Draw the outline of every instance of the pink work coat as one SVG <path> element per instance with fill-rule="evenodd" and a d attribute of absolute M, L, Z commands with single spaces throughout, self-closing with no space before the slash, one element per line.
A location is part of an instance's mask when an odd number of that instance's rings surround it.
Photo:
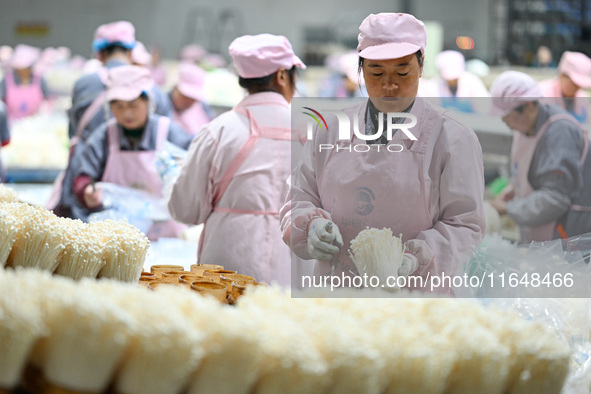
<path fill-rule="evenodd" d="M 170 118 L 160 117 L 157 130 L 156 151 L 121 151 L 119 140 L 119 131 L 115 117 L 109 120 L 107 132 L 109 144 L 109 153 L 101 181 L 113 183 L 124 186 L 138 188 L 156 196 L 163 197 L 162 192 L 163 185 L 161 179 L 156 170 L 156 152 L 160 150 L 167 137 L 170 123 Z M 148 231 L 147 237 L 153 241 L 161 237 L 177 237 L 186 226 L 170 220 L 162 223 L 155 223 Z"/>
<path fill-rule="evenodd" d="M 175 184 L 168 204 L 170 213 L 176 220 L 189 224 L 205 223 L 200 242 L 198 261 L 205 264 L 221 264 L 227 269 L 252 276 L 258 281 L 267 282 L 275 281 L 282 285 L 289 285 L 291 267 L 290 250 L 282 241 L 279 226 L 279 210 L 288 191 L 286 180 L 290 174 L 291 130 L 289 104 L 279 93 L 265 92 L 248 95 L 233 110 L 221 115 L 202 128 L 192 142 L 187 159 Z"/>
<path fill-rule="evenodd" d="M 44 98 L 41 86 L 41 78 L 38 74 L 33 74 L 31 83 L 26 85 L 17 85 L 15 81 L 13 72 L 7 72 L 5 77 L 6 91 L 6 95 L 5 99 L 8 116 L 11 121 L 36 114 L 40 108 Z"/>
<path fill-rule="evenodd" d="M 192 135 L 196 135 L 202 127 L 210 121 L 209 117 L 203 107 L 201 103 L 197 102 L 183 112 L 174 111 L 173 120 L 181 126 L 188 134 Z"/>
<path fill-rule="evenodd" d="M 525 198 L 535 190 L 529 182 L 529 172 L 531 163 L 539 141 L 545 134 L 551 124 L 558 120 L 568 120 L 578 125 L 577 120 L 567 113 L 552 115 L 540 128 L 534 136 L 528 136 L 521 132 L 515 132 L 513 139 L 511 151 L 511 169 L 513 167 L 512 182 L 515 192 L 515 198 Z M 539 242 L 551 240 L 553 239 L 554 230 L 557 222 L 555 220 L 538 226 L 527 226 L 519 225 L 520 239 L 520 243 L 529 243 L 533 241 Z M 587 138 L 585 138 L 585 147 L 580 161 L 581 167 L 587 154 L 588 146 Z M 579 207 L 575 205 L 575 210 Z"/>
<path fill-rule="evenodd" d="M 418 140 L 412 141 L 401 131 L 396 132 L 388 145 L 397 144 L 404 146 L 401 152 L 376 151 L 374 145 L 371 152 L 355 152 L 355 145 L 362 151 L 367 143 L 351 133 L 351 140 L 337 140 L 338 126 L 336 116 L 327 116 L 328 132 L 316 129 L 312 142 L 305 147 L 302 160 L 291 176 L 291 197 L 281 210 L 283 238 L 300 258 L 310 259 L 307 249 L 307 228 L 312 219 L 322 217 L 332 220 L 338 227 L 343 237 L 344 245 L 331 261 L 317 261 L 315 275 L 355 275 L 357 271 L 347 251 L 353 238 L 365 228 L 390 228 L 396 236 L 401 234 L 409 252 L 415 255 L 420 263 L 415 275 L 423 276 L 455 273 L 459 265 L 468 260 L 484 236 L 485 222 L 483 207 L 484 178 L 481 148 L 473 131 L 451 118 L 440 108 L 434 107 L 418 97 L 411 110 L 419 122 L 411 130 Z M 351 120 L 356 112 L 359 117 L 359 132 L 365 133 L 365 118 L 367 103 L 363 102 L 345 111 Z M 340 149 L 318 151 L 320 144 L 338 145 Z M 350 153 L 346 146 L 353 147 Z"/>

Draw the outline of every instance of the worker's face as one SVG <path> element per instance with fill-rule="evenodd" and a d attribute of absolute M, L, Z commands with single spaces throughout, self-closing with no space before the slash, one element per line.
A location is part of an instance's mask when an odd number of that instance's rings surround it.
<path fill-rule="evenodd" d="M 560 80 L 560 86 L 563 97 L 575 97 L 576 94 L 579 89 L 579 85 L 578 87 L 567 75 L 561 73 L 560 77 L 559 82 Z"/>
<path fill-rule="evenodd" d="M 182 112 L 186 110 L 192 106 L 196 101 L 195 99 L 188 97 L 184 95 L 175 87 L 171 95 L 172 101 L 174 107 L 177 112 Z"/>
<path fill-rule="evenodd" d="M 454 90 L 452 89 L 457 89 L 458 83 L 458 79 L 454 79 L 450 80 L 446 80 L 447 84 L 449 88 L 449 89 Z"/>
<path fill-rule="evenodd" d="M 14 70 L 19 77 L 19 78 L 22 82 L 22 80 L 28 81 L 31 78 L 32 74 L 32 70 L 29 66 L 29 68 L 21 69 L 16 69 Z"/>
<path fill-rule="evenodd" d="M 149 106 L 149 101 L 139 97 L 137 99 L 130 101 L 115 100 L 111 102 L 111 109 L 114 116 L 119 124 L 128 129 L 138 129 L 145 126 L 148 120 Z"/>
<path fill-rule="evenodd" d="M 537 112 L 533 103 L 528 103 L 523 106 L 521 111 L 516 109 L 511 112 L 507 115 L 502 118 L 508 127 L 514 130 L 527 134 L 533 134 L 536 123 L 537 117 Z"/>
<path fill-rule="evenodd" d="M 413 101 L 417 94 L 419 81 L 422 74 L 422 67 L 419 66 L 418 60 L 415 53 L 401 58 L 384 60 L 375 60 L 365 59 L 363 65 L 363 74 L 366 85 L 367 92 L 373 103 L 381 112 L 399 112 L 405 110 Z"/>

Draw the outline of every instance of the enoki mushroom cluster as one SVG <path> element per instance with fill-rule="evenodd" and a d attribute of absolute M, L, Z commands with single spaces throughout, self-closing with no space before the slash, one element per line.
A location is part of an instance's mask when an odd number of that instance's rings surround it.
<path fill-rule="evenodd" d="M 129 282 L 138 282 L 149 247 L 149 240 L 137 228 L 123 221 L 108 220 L 88 224 L 81 221 L 58 217 L 46 209 L 19 202 L 2 202 L 0 206 L 0 267 L 28 267 L 40 269 L 77 279 L 84 277 L 107 277 Z"/>
<path fill-rule="evenodd" d="M 73 280 L 38 270 L 0 270 L 0 389 L 12 390 L 18 387 L 35 387 L 29 376 L 36 376 L 56 392 L 70 391 L 93 393 L 113 392 L 134 394 L 225 393 L 560 393 L 569 368 L 570 349 L 552 329 L 506 311 L 485 307 L 471 300 L 435 298 L 295 298 L 274 287 L 252 287 L 234 308 L 180 288 L 162 288 L 151 292 L 113 280 Z"/>

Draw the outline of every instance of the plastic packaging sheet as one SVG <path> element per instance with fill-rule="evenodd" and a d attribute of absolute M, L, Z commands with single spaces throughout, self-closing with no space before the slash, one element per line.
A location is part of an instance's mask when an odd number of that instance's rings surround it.
<path fill-rule="evenodd" d="M 104 200 L 103 201 L 104 210 L 94 213 L 89 216 L 89 221 L 96 220 L 103 220 L 108 218 L 126 220 L 131 224 L 139 228 L 142 232 L 147 233 L 154 222 L 165 221 L 171 218 L 170 217 L 165 200 L 144 191 L 109 183 L 100 183 L 103 191 Z"/>
<path fill-rule="evenodd" d="M 587 298 L 495 298 L 493 299 L 481 299 L 481 302 L 492 308 L 498 308 L 515 311 L 524 319 L 541 323 L 556 334 L 557 338 L 568 344 L 571 351 L 571 358 L 568 375 L 561 394 L 578 394 L 591 392 L 591 343 L 590 339 L 591 327 L 591 300 Z"/>
<path fill-rule="evenodd" d="M 591 393 L 591 298 L 589 298 L 589 256 L 591 248 L 591 233 L 563 240 L 556 240 L 544 242 L 534 242 L 527 246 L 520 246 L 503 239 L 499 236 L 486 236 L 483 242 L 470 261 L 464 265 L 460 274 L 497 278 L 493 288 L 490 281 L 485 281 L 484 287 L 456 289 L 456 295 L 479 297 L 481 302 L 487 306 L 516 311 L 524 319 L 540 322 L 556 333 L 557 337 L 569 344 L 572 354 L 569 373 L 562 394 Z M 550 280 L 543 285 L 543 279 L 533 287 L 531 277 L 535 272 L 543 276 L 547 274 Z M 573 286 L 566 286 L 564 279 L 566 274 L 572 274 Z M 525 275 L 530 279 L 529 286 L 519 282 Z M 512 273 L 515 279 L 511 287 L 507 279 Z M 498 279 L 502 274 L 505 279 L 504 288 Z M 552 281 L 554 277 L 562 279 Z"/>
<path fill-rule="evenodd" d="M 456 295 L 461 297 L 502 298 L 585 298 L 590 296 L 590 273 L 589 256 L 591 248 L 591 233 L 563 240 L 556 240 L 544 242 L 532 242 L 528 247 L 520 246 L 503 239 L 499 235 L 486 236 L 482 243 L 469 262 L 462 266 L 458 275 L 477 276 L 479 285 L 454 289 Z"/>

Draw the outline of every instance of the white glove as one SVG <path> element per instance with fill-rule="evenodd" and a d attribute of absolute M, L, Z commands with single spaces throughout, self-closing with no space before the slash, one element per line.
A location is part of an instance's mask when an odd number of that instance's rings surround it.
<path fill-rule="evenodd" d="M 308 252 L 312 258 L 319 260 L 331 260 L 336 253 L 338 253 L 343 244 L 342 237 L 338 228 L 334 223 L 324 218 L 318 218 L 313 221 L 308 231 Z"/>
<path fill-rule="evenodd" d="M 418 269 L 418 261 L 417 257 L 409 253 L 404 253 L 401 265 L 398 271 L 398 275 L 401 276 L 407 277 Z"/>

